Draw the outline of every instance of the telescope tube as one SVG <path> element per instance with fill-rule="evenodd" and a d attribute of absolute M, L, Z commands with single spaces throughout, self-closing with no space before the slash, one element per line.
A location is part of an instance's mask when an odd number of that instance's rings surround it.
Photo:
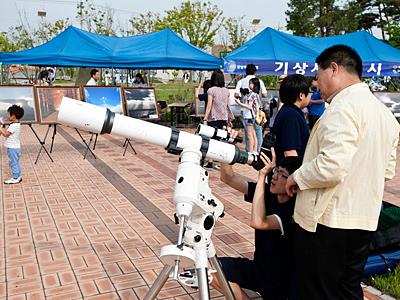
<path fill-rule="evenodd" d="M 184 149 L 192 149 L 200 151 L 204 158 L 215 160 L 220 162 L 232 164 L 237 163 L 250 164 L 256 159 L 255 155 L 240 150 L 237 146 L 204 137 L 164 126 L 114 113 L 107 108 L 76 100 L 67 97 L 63 97 L 58 116 L 58 123 L 94 133 L 103 134 L 108 133 L 161 146 L 171 151 L 179 153 Z"/>

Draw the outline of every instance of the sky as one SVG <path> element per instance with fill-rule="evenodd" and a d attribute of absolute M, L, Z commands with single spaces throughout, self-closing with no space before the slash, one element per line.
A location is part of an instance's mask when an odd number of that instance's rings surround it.
<path fill-rule="evenodd" d="M 68 18 L 73 21 L 75 26 L 79 27 L 79 23 L 75 20 L 77 0 L 1 0 L 1 2 L 7 1 L 7 5 L 2 5 L 0 12 L 0 32 L 7 31 L 10 26 L 16 26 L 20 24 L 20 14 L 25 21 L 25 16 L 31 26 L 36 27 L 41 18 L 37 15 L 39 10 L 47 13 L 46 19 L 53 22 L 58 19 Z M 276 29 L 284 30 L 286 25 L 285 12 L 287 9 L 287 0 L 212 0 L 210 2 L 217 5 L 223 12 L 225 17 L 236 17 L 246 15 L 244 23 L 258 32 L 266 27 L 272 27 Z M 165 10 L 173 8 L 175 6 L 179 7 L 183 0 L 116 0 L 112 1 L 106 0 L 94 0 L 93 3 L 100 6 L 112 7 L 115 11 L 115 19 L 121 27 L 127 27 L 129 18 L 136 15 L 149 11 L 156 12 L 162 14 Z M 261 23 L 257 26 L 251 25 L 252 19 L 261 19 Z"/>

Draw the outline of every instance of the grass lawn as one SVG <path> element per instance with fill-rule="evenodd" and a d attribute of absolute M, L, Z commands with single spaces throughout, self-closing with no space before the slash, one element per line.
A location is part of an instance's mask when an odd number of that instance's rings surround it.
<path fill-rule="evenodd" d="M 194 102 L 194 88 L 198 86 L 197 84 L 189 83 L 178 82 L 169 83 L 165 84 L 161 83 L 154 83 L 153 85 L 156 89 L 156 97 L 158 101 L 162 100 L 167 102 L 169 104 L 175 102 Z"/>
<path fill-rule="evenodd" d="M 398 265 L 390 274 L 386 275 L 375 276 L 371 278 L 369 284 L 373 286 L 381 291 L 386 294 L 388 294 L 398 299 L 400 299 L 400 265 Z"/>

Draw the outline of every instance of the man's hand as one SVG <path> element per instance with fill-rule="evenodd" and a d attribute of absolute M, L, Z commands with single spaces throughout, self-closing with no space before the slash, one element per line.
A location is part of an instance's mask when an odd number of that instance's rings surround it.
<path fill-rule="evenodd" d="M 3 125 L 4 123 L 4 121 L 2 117 L 0 117 L 0 125 Z"/>
<path fill-rule="evenodd" d="M 299 188 L 293 177 L 293 175 L 290 175 L 287 180 L 286 185 L 286 192 L 291 198 L 299 189 Z"/>

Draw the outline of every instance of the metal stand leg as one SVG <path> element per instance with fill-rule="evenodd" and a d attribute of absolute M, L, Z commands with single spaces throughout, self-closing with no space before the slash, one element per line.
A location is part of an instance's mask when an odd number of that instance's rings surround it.
<path fill-rule="evenodd" d="M 123 144 L 124 150 L 123 156 L 125 156 L 128 146 L 130 146 L 133 151 L 135 155 L 137 154 L 135 150 L 130 141 L 130 139 L 125 139 L 124 146 Z"/>
<path fill-rule="evenodd" d="M 54 142 L 55 137 L 56 133 L 56 128 L 57 124 L 53 124 L 53 132 L 51 145 L 50 149 L 50 153 L 52 153 Z"/>
<path fill-rule="evenodd" d="M 45 142 L 47 138 L 49 131 L 51 125 L 50 124 L 47 130 L 44 138 L 43 141 L 40 138 L 34 129 L 33 130 L 32 124 L 28 124 L 29 128 L 30 127 L 36 138 L 39 142 L 41 146 L 37 155 L 35 162 L 36 165 L 37 163 L 39 158 L 42 150 L 44 150 L 48 157 L 50 158 L 51 162 L 54 162 L 50 154 L 45 147 Z"/>
<path fill-rule="evenodd" d="M 167 280 L 171 271 L 172 271 L 173 267 L 174 266 L 165 265 L 163 269 L 150 289 L 144 299 L 145 300 L 150 300 L 155 299 L 159 292 L 162 288 Z"/>
<path fill-rule="evenodd" d="M 226 279 L 221 267 L 216 256 L 214 256 L 209 258 L 211 265 L 217 272 L 216 273 L 217 278 L 220 285 L 224 292 L 226 299 L 231 300 L 235 300 L 235 298 L 229 283 Z"/>
<path fill-rule="evenodd" d="M 208 281 L 208 275 L 207 268 L 197 268 L 196 270 L 198 282 L 199 294 L 199 299 L 202 300 L 208 300 L 210 299 L 210 295 Z"/>
<path fill-rule="evenodd" d="M 88 151 L 92 154 L 95 159 L 96 159 L 96 157 L 92 150 L 90 149 L 90 145 L 91 141 L 90 140 L 89 145 L 86 141 L 81 134 L 78 129 L 75 128 L 76 131 L 85 145 L 86 145 L 86 150 L 84 155 L 84 159 L 85 159 L 88 152 Z M 91 139 L 92 141 L 92 136 Z"/>
<path fill-rule="evenodd" d="M 97 132 L 95 135 L 95 139 L 93 149 L 94 152 L 97 142 L 98 136 Z"/>

